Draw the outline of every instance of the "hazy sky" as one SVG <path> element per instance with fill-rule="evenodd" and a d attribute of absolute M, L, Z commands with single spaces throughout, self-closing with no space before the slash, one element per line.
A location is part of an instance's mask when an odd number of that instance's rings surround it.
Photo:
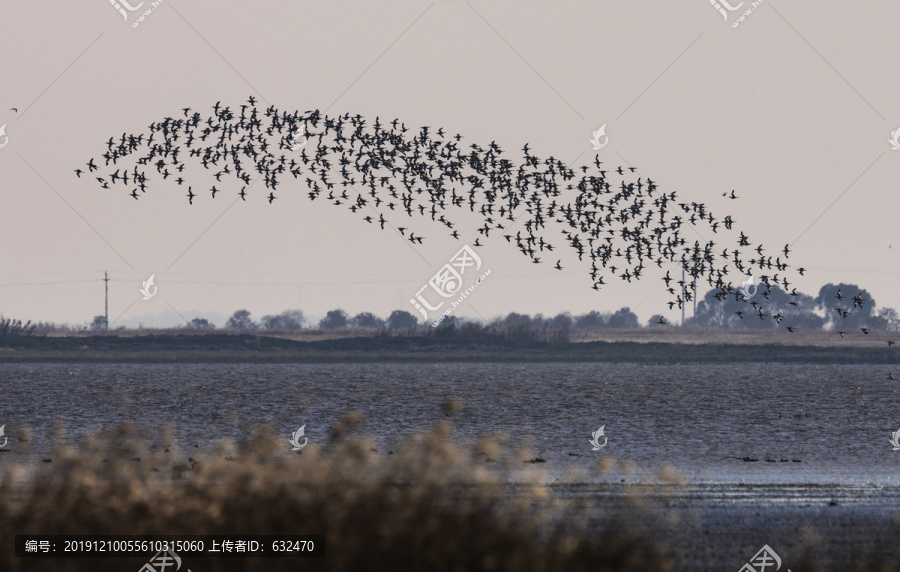
<path fill-rule="evenodd" d="M 0 6 L 0 119 L 9 141 L 0 151 L 0 313 L 22 319 L 82 323 L 103 311 L 103 270 L 110 272 L 110 320 L 118 324 L 172 325 L 201 314 L 218 321 L 242 307 L 256 316 L 297 308 L 316 318 L 333 308 L 389 314 L 394 309 L 414 310 L 408 301 L 462 245 L 434 227 L 424 244 L 413 246 L 392 230 L 382 231 L 326 201 L 309 202 L 301 181 L 289 180 L 276 205 L 269 205 L 261 186 L 242 203 L 233 180 L 214 201 L 206 192 L 189 206 L 182 187 L 156 180 L 141 201 L 134 201 L 123 188 L 106 191 L 72 171 L 105 151 L 109 136 L 146 132 L 148 125 L 189 107 L 207 116 L 217 100 L 235 109 L 251 95 L 281 110 L 319 110 L 401 120 L 413 130 L 425 124 L 464 135 L 463 144 L 497 142 L 514 161 L 526 141 L 537 156 L 553 156 L 575 167 L 591 163 L 596 152 L 608 165 L 631 165 L 683 200 L 705 202 L 719 218 L 731 214 L 739 228 L 773 252 L 792 243 L 791 262 L 809 271 L 793 285 L 814 295 L 825 282 L 857 282 L 869 290 L 879 305 L 900 308 L 899 152 L 888 141 L 900 125 L 900 71 L 896 64 L 900 3 L 884 0 L 863 3 L 766 1 L 721 15 L 707 0 L 684 2 L 505 2 L 495 1 L 315 2 L 227 2 L 168 0 L 121 15 L 107 0 L 84 2 L 3 2 Z M 592 290 L 588 262 L 561 248 L 562 272 L 534 263 L 501 238 L 477 250 L 491 274 L 457 314 L 489 318 L 512 311 L 550 314 L 631 307 L 644 320 L 658 311 L 674 318 L 658 271 L 652 270 L 637 284 L 612 284 L 599 293 Z M 738 234 L 701 230 L 684 236 L 735 246 Z M 593 152 L 591 133 L 605 123 L 609 144 Z M 154 273 L 159 294 L 145 302 L 138 289 Z M 753 11 L 735 29 L 732 25 L 747 8 Z M 136 28 L 131 25 L 147 9 L 154 9 Z M 734 188 L 740 200 L 722 198 Z"/>

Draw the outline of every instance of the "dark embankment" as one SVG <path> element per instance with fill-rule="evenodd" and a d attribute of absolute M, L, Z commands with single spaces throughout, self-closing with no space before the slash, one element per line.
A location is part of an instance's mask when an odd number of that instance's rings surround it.
<path fill-rule="evenodd" d="M 738 362 L 879 364 L 900 363 L 900 351 L 893 347 L 855 345 L 847 347 L 804 345 L 652 342 L 621 341 L 617 342 L 597 341 L 578 343 L 559 343 L 525 340 L 482 339 L 474 340 L 443 339 L 426 336 L 389 336 L 351 337 L 312 341 L 298 341 L 275 336 L 238 334 L 210 333 L 206 334 L 157 334 L 124 336 L 108 335 L 51 337 L 23 336 L 7 339 L 0 348 L 0 363 L 29 362 L 190 363 L 301 363 L 433 362 L 597 362 L 674 363 L 733 363 Z"/>

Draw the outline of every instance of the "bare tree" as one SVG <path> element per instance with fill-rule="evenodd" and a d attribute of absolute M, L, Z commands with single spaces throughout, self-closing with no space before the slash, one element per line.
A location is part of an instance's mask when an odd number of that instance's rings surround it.
<path fill-rule="evenodd" d="M 303 329 L 305 319 L 302 311 L 296 310 L 288 310 L 276 315 L 267 315 L 262 317 L 261 322 L 263 327 L 268 330 L 291 331 L 295 331 Z"/>
<path fill-rule="evenodd" d="M 390 329 L 408 329 L 415 328 L 418 324 L 418 319 L 409 312 L 401 310 L 395 310 L 390 315 L 387 322 Z"/>
<path fill-rule="evenodd" d="M 258 326 L 254 323 L 250 317 L 250 312 L 244 308 L 235 312 L 231 318 L 227 321 L 226 326 L 227 328 L 239 330 L 252 330 L 257 329 Z"/>
<path fill-rule="evenodd" d="M 370 312 L 362 312 L 353 317 L 350 323 L 353 327 L 372 328 L 381 328 L 385 326 L 385 320 L 381 319 Z"/>
<path fill-rule="evenodd" d="M 347 328 L 349 321 L 349 316 L 344 310 L 340 309 L 328 311 L 325 317 L 319 323 L 319 329 L 330 329 Z"/>
<path fill-rule="evenodd" d="M 206 330 L 210 330 L 215 329 L 215 325 L 204 318 L 193 318 L 186 327 L 193 329 Z"/>
<path fill-rule="evenodd" d="M 90 329 L 96 331 L 103 331 L 108 329 L 107 318 L 103 315 L 96 315 L 90 325 Z"/>

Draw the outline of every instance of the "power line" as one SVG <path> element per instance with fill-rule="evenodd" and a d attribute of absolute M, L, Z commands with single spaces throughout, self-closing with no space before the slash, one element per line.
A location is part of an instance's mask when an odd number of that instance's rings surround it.
<path fill-rule="evenodd" d="M 89 282 L 94 283 L 103 279 L 89 279 L 85 280 L 69 280 L 46 282 L 38 282 L 18 283 L 0 284 L 0 287 L 11 286 L 31 286 L 54 285 L 70 284 L 79 283 L 85 283 Z"/>

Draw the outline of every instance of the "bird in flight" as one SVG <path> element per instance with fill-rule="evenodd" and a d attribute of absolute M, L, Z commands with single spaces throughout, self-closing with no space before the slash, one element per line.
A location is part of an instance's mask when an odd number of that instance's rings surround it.
<path fill-rule="evenodd" d="M 540 157 L 525 143 L 520 159 L 507 155 L 499 142 L 465 144 L 463 136 L 424 126 L 416 130 L 396 119 L 385 123 L 356 114 L 327 115 L 319 110 L 282 110 L 273 105 L 260 106 L 252 96 L 234 109 L 218 100 L 206 114 L 187 108 L 151 123 L 149 132 L 125 133 L 109 138 L 102 156 L 108 164 L 123 167 L 144 193 L 154 178 L 165 180 L 178 171 L 177 184 L 202 184 L 185 163 L 200 165 L 217 179 L 210 192 L 213 199 L 233 185 L 244 202 L 247 187 L 258 178 L 265 187 L 269 205 L 275 201 L 275 191 L 287 186 L 302 187 L 310 200 L 344 210 L 364 223 L 379 220 L 372 228 L 395 228 L 411 241 L 421 245 L 429 229 L 466 241 L 478 248 L 499 237 L 537 265 L 550 257 L 540 254 L 567 245 L 590 270 L 592 288 L 599 291 L 606 283 L 600 275 L 606 269 L 622 281 L 641 280 L 652 267 L 664 268 L 670 308 L 698 298 L 697 287 L 706 282 L 722 300 L 741 291 L 727 281 L 729 275 L 744 275 L 749 268 L 774 265 L 758 245 L 753 263 L 745 258 L 751 237 L 735 228 L 732 216 L 719 217 L 704 203 L 678 197 L 675 191 L 664 191 L 660 182 L 639 174 L 637 167 L 607 166 L 597 158 L 573 168 L 553 156 Z M 703 227 L 718 234 L 740 232 L 736 247 L 726 249 L 712 241 L 693 239 L 689 226 L 701 237 Z M 283 144 L 291 134 L 303 131 L 309 143 L 297 154 Z M 773 286 L 788 279 L 761 277 L 759 285 L 766 299 Z M 681 285 L 684 296 L 671 284 L 671 269 L 690 275 Z M 462 223 L 475 217 L 478 236 L 465 237 Z M 777 261 L 779 272 L 787 272 L 788 264 Z M 94 157 L 86 165 L 91 172 L 97 169 Z M 772 319 L 758 307 L 759 319 Z M 121 176 L 110 183 L 129 185 Z M 188 202 L 196 198 L 189 185 Z M 554 269 L 564 270 L 559 258 Z M 728 198 L 739 198 L 733 189 Z"/>

